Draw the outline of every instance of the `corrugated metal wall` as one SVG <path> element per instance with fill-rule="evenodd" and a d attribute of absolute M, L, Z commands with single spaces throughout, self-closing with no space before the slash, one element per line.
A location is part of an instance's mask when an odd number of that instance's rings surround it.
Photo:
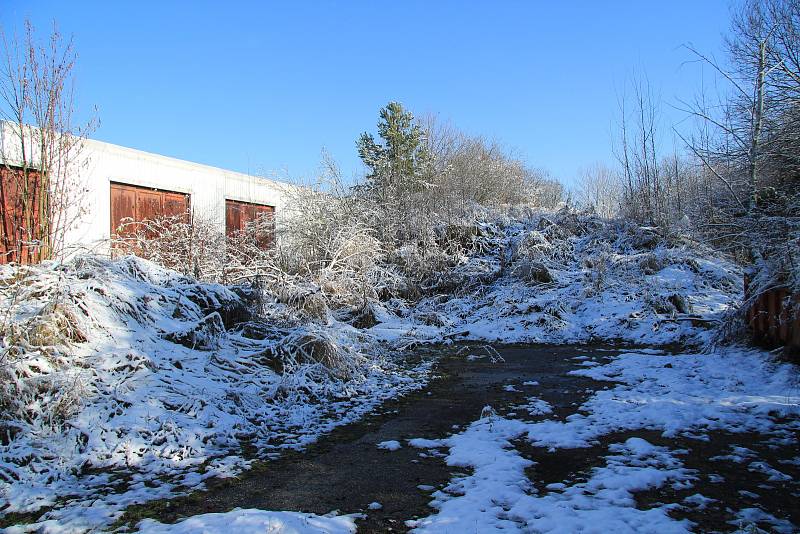
<path fill-rule="evenodd" d="M 190 219 L 190 196 L 182 193 L 117 183 L 111 183 L 110 191 L 111 197 L 111 213 L 110 220 L 112 236 L 120 233 L 120 228 L 126 218 L 135 221 L 155 220 L 166 217 L 181 217 L 187 224 Z"/>
<path fill-rule="evenodd" d="M 25 171 L 21 168 L 4 165 L 0 165 L 0 263 L 36 263 L 42 260 L 43 249 L 40 243 L 48 222 L 42 220 L 42 212 L 46 211 L 46 199 L 42 198 L 46 191 L 40 173 L 33 170 Z"/>
<path fill-rule="evenodd" d="M 800 295 L 792 295 L 787 287 L 776 287 L 759 294 L 747 311 L 747 322 L 752 332 L 754 342 L 768 347 L 775 348 L 783 346 L 789 354 L 800 355 L 800 310 Z M 745 293 L 746 299 L 750 297 L 749 285 L 745 279 Z"/>

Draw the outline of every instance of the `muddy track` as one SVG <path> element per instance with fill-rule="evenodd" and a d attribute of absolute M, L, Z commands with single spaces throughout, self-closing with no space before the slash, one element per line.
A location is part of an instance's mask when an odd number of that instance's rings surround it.
<path fill-rule="evenodd" d="M 589 355 L 600 364 L 620 352 L 606 347 L 566 346 L 529 346 L 499 348 L 504 361 L 493 361 L 481 350 L 438 349 L 448 351 L 438 362 L 435 379 L 425 389 L 383 406 L 381 411 L 357 423 L 341 427 L 304 452 L 285 453 L 280 459 L 260 464 L 235 479 L 208 482 L 208 491 L 132 508 L 123 521 L 133 525 L 144 516 L 170 523 L 191 515 L 242 508 L 302 511 L 323 514 L 333 511 L 366 514 L 358 523 L 359 532 L 406 532 L 405 520 L 429 515 L 433 511 L 429 506 L 431 488 L 442 488 L 459 470 L 447 466 L 436 451 L 411 448 L 405 440 L 416 437 L 441 438 L 460 430 L 478 418 L 484 406 L 491 405 L 501 416 L 515 411 L 514 406 L 533 394 L 553 405 L 553 414 L 524 419 L 563 418 L 573 413 L 595 391 L 612 385 L 566 374 L 581 364 L 575 357 Z M 553 453 L 520 440 L 514 444 L 521 454 L 537 462 L 527 474 L 540 494 L 548 483 L 584 480 L 593 467 L 604 465 L 609 445 L 637 435 L 657 444 L 686 449 L 685 462 L 699 472 L 720 473 L 719 462 L 708 462 L 715 454 L 725 454 L 730 443 L 757 448 L 759 436 L 748 435 L 720 436 L 720 440 L 665 440 L 656 432 L 642 430 L 608 435 L 590 449 L 560 449 Z M 725 478 L 735 482 L 737 487 L 712 483 L 708 477 L 701 475 L 689 494 L 701 493 L 720 500 L 708 513 L 675 512 L 675 518 L 687 518 L 699 524 L 699 530 L 727 530 L 731 507 L 743 508 L 737 497 L 743 489 L 766 497 L 756 504 L 776 515 L 800 524 L 800 518 L 790 505 L 796 501 L 786 484 L 769 486 L 743 466 L 724 465 Z M 688 495 L 665 488 L 638 495 L 637 502 L 644 509 L 658 502 L 679 502 Z M 397 440 L 404 445 L 394 452 L 377 448 L 378 442 Z M 762 449 L 777 460 L 791 457 L 793 451 Z M 373 511 L 367 506 L 378 501 L 383 507 Z M 485 356 L 476 360 L 464 357 L 469 353 Z M 535 387 L 523 386 L 523 381 L 538 381 Z M 517 391 L 505 389 L 511 383 Z"/>

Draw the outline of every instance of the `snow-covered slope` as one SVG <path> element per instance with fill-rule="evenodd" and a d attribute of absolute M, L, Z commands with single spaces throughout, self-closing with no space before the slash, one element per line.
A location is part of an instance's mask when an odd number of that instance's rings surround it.
<path fill-rule="evenodd" d="M 59 268 L 43 266 L 16 271 L 6 266 L 0 273 L 3 289 L 4 328 L 2 378 L 2 441 L 0 445 L 0 507 L 5 513 L 32 511 L 51 506 L 67 494 L 72 497 L 44 516 L 45 524 L 69 524 L 71 528 L 107 523 L 127 504 L 174 493 L 179 486 L 196 487 L 208 476 L 230 476 L 248 464 L 236 454 L 244 443 L 255 445 L 263 454 L 284 447 L 301 447 L 337 425 L 356 419 L 383 401 L 423 385 L 426 367 L 405 371 L 375 350 L 363 351 L 364 337 L 351 327 L 325 327 L 293 320 L 291 311 L 272 308 L 273 321 L 226 328 L 247 318 L 248 307 L 242 296 L 220 285 L 202 284 L 133 257 L 112 261 L 86 257 Z M 104 496 L 88 510 L 81 507 L 98 495 Z"/>
<path fill-rule="evenodd" d="M 702 245 L 679 237 L 662 237 L 653 229 L 566 211 L 514 219 L 496 219 L 477 226 L 470 247 L 473 253 L 464 255 L 456 268 L 441 275 L 437 285 L 454 289 L 456 293 L 431 296 L 409 308 L 402 304 L 379 315 L 383 323 L 370 330 L 377 336 L 388 338 L 479 340 L 502 342 L 539 342 L 552 343 L 606 341 L 646 344 L 706 344 L 726 313 L 738 307 L 743 291 L 741 269 Z M 474 280 L 489 280 L 476 285 Z"/>

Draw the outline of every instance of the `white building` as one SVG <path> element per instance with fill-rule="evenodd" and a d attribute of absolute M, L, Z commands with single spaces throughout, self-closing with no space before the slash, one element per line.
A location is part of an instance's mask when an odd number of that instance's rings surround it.
<path fill-rule="evenodd" d="M 129 216 L 138 220 L 155 216 L 186 213 L 217 225 L 220 231 L 230 231 L 254 213 L 273 212 L 279 225 L 283 217 L 288 194 L 298 186 L 93 140 L 85 140 L 81 150 L 80 163 L 72 166 L 79 175 L 75 182 L 81 191 L 77 197 L 81 212 L 68 227 L 64 240 L 67 248 L 80 247 L 102 253 L 108 253 L 109 238 L 121 219 Z M 4 124 L 0 131 L 0 152 L 7 182 L 8 169 L 12 169 L 19 153 L 19 135 L 15 135 L 12 125 Z M 7 202 L 0 201 L 6 219 L 11 209 Z M 0 192 L 9 197 L 9 187 Z"/>

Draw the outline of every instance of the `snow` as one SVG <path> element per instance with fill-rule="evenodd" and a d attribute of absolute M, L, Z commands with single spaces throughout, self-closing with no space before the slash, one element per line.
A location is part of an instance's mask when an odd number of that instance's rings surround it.
<path fill-rule="evenodd" d="M 526 424 L 498 417 L 492 424 L 487 420 L 479 420 L 463 433 L 449 438 L 450 452 L 447 458 L 448 465 L 473 468 L 473 475 L 454 479 L 444 490 L 434 493 L 433 505 L 439 511 L 430 517 L 408 521 L 407 525 L 419 533 L 518 530 L 532 529 L 538 532 L 567 532 L 583 530 L 604 530 L 686 532 L 689 525 L 669 519 L 664 509 L 637 510 L 634 506 L 632 492 L 661 485 L 668 481 L 686 479 L 691 476 L 672 455 L 662 448 L 653 446 L 635 437 L 612 448 L 617 454 L 606 458 L 608 466 L 595 470 L 589 481 L 541 496 L 536 494 L 525 476 L 525 469 L 533 465 L 532 461 L 524 459 L 513 448 L 509 442 L 526 432 Z"/>
<path fill-rule="evenodd" d="M 227 513 L 217 513 L 197 515 L 172 525 L 167 525 L 151 520 L 144 520 L 139 525 L 139 534 L 193 534 L 197 533 L 212 534 L 233 532 L 241 534 L 352 534 L 357 530 L 352 516 L 324 516 L 295 512 L 279 512 L 248 509 L 238 509 Z"/>
<path fill-rule="evenodd" d="M 378 502 L 373 502 L 369 504 L 367 508 L 370 510 L 379 510 L 383 508 L 382 504 Z"/>
<path fill-rule="evenodd" d="M 415 448 L 424 448 L 422 449 L 434 448 L 443 446 L 444 442 L 441 440 L 433 440 L 422 438 L 414 438 L 408 440 L 409 445 Z"/>
<path fill-rule="evenodd" d="M 0 267 L 0 295 L 17 333 L 30 331 L 47 309 L 55 287 L 61 287 L 66 316 L 84 340 L 26 347 L 14 363 L 15 376 L 2 378 L 19 389 L 17 419 L 2 421 L 12 438 L 0 444 L 0 506 L 6 512 L 31 512 L 51 506 L 31 528 L 74 531 L 103 528 L 116 520 L 127 506 L 203 488 L 208 477 L 234 477 L 252 462 L 239 456 L 242 442 L 249 442 L 268 459 L 287 449 L 301 449 L 339 425 L 355 421 L 384 403 L 425 385 L 432 362 L 401 366 L 400 356 L 422 343 L 486 342 L 483 348 L 470 347 L 460 356 L 479 365 L 502 365 L 503 359 L 489 343 L 581 343 L 608 341 L 652 345 L 712 346 L 715 325 L 740 302 L 742 286 L 741 269 L 693 242 L 650 239 L 647 229 L 582 216 L 543 214 L 524 219 L 504 219 L 482 224 L 475 250 L 465 252 L 443 277 L 491 276 L 484 285 L 410 303 L 399 299 L 370 303 L 377 325 L 361 330 L 332 316 L 312 322 L 278 301 L 263 305 L 259 336 L 224 324 L 225 308 L 243 300 L 233 288 L 200 283 L 134 257 L 113 261 L 86 256 L 59 268 L 46 265 L 29 269 L 19 294 L 11 267 Z M 488 405 L 483 417 L 458 434 L 438 439 L 408 438 L 411 448 L 447 450 L 447 463 L 475 470 L 432 494 L 437 514 L 410 523 L 422 532 L 534 527 L 538 530 L 602 529 L 684 531 L 690 525 L 669 519 L 666 506 L 641 511 L 632 507 L 632 491 L 667 484 L 692 484 L 676 452 L 636 439 L 613 445 L 603 467 L 595 469 L 587 482 L 550 484 L 548 493 L 536 494 L 524 474 L 532 466 L 510 443 L 519 439 L 546 448 L 587 447 L 613 431 L 646 429 L 703 440 L 713 430 L 769 433 L 776 440 L 790 438 L 797 425 L 777 424 L 778 417 L 797 421 L 798 391 L 792 368 L 774 364 L 760 351 L 719 346 L 715 351 L 671 355 L 659 349 L 640 349 L 609 360 L 601 349 L 588 351 L 575 375 L 610 383 L 564 420 L 548 419 L 553 407 L 533 395 L 515 409 L 538 420 L 526 421 L 501 417 Z M 142 529 L 207 529 L 240 522 L 243 528 L 264 529 L 272 523 L 286 529 L 318 525 L 348 533 L 353 519 L 240 509 L 226 514 L 206 514 L 171 527 L 143 521 Z M 742 450 L 732 450 L 730 457 L 780 482 L 786 474 Z M 553 278 L 546 284 L 519 275 L 525 262 L 542 262 Z M 400 440 L 378 442 L 379 449 L 399 450 Z M 308 353 L 319 344 L 332 349 L 316 359 Z M 691 311 L 682 313 L 674 303 L 686 303 Z M 521 392 L 513 383 L 505 385 L 506 392 Z M 522 387 L 538 386 L 537 380 L 524 380 Z M 286 347 L 311 346 L 306 353 Z"/>
<path fill-rule="evenodd" d="M 781 534 L 789 534 L 797 532 L 796 527 L 786 520 L 776 518 L 770 514 L 758 508 L 744 508 L 738 512 L 735 520 L 730 521 L 730 524 L 739 527 L 738 532 L 753 532 L 752 525 L 758 522 L 763 522 L 769 524 L 774 532 Z"/>
<path fill-rule="evenodd" d="M 61 348 L 48 346 L 24 348 L 17 360 L 11 359 L 19 415 L 3 421 L 7 428 L 19 429 L 14 438 L 0 445 L 0 501 L 6 512 L 27 512 L 53 505 L 39 520 L 40 527 L 80 530 L 112 523 L 127 506 L 202 488 L 209 477 L 231 477 L 248 468 L 252 462 L 239 456 L 242 440 L 250 441 L 266 459 L 284 449 L 301 449 L 336 427 L 358 419 L 385 401 L 424 386 L 430 364 L 424 362 L 411 369 L 400 367 L 387 352 L 364 349 L 367 340 L 352 327 L 338 323 L 322 325 L 294 320 L 290 311 L 276 304 L 269 310 L 273 323 L 254 335 L 240 329 L 223 329 L 220 313 L 242 302 L 231 289 L 216 284 L 202 284 L 134 257 L 114 261 L 85 256 L 55 270 L 46 266 L 30 267 L 18 290 L 1 296 L 16 299 L 9 308 L 13 327 L 29 332 L 46 328 L 52 291 L 59 287 L 64 315 L 87 342 L 72 342 Z M 322 362 L 292 348 L 330 346 Z M 51 417 L 55 409 L 69 412 L 64 423 Z M 182 344 L 172 341 L 178 334 L 193 337 Z M 0 276 L 13 276 L 11 269 L 4 265 Z"/>
<path fill-rule="evenodd" d="M 707 354 L 658 355 L 638 353 L 623 353 L 607 364 L 589 369 L 573 371 L 575 375 L 622 383 L 615 387 L 597 392 L 581 409 L 590 413 L 572 415 L 566 424 L 537 429 L 535 444 L 562 444 L 566 439 L 578 446 L 587 446 L 591 439 L 614 430 L 644 428 L 660 430 L 665 438 L 687 433 L 697 438 L 703 436 L 710 430 L 752 431 L 765 433 L 775 429 L 776 423 L 770 415 L 796 418 L 800 411 L 800 393 L 797 388 L 796 372 L 793 366 L 776 364 L 761 351 L 729 347 Z"/>
<path fill-rule="evenodd" d="M 792 477 L 776 469 L 765 462 L 761 461 L 757 461 L 749 464 L 748 469 L 751 471 L 763 473 L 768 476 L 768 480 L 775 482 L 788 481 L 792 480 Z"/>
<path fill-rule="evenodd" d="M 526 404 L 512 406 L 513 409 L 526 411 L 529 415 L 534 416 L 543 415 L 552 413 L 552 408 L 550 404 L 542 399 L 535 397 L 528 397 Z"/>
<path fill-rule="evenodd" d="M 673 505 L 657 505 L 645 510 L 636 509 L 633 492 L 670 485 L 676 488 L 692 488 L 697 474 L 684 467 L 679 457 L 685 452 L 656 445 L 636 436 L 609 446 L 604 466 L 594 468 L 586 482 L 567 481 L 549 484 L 543 494 L 537 491 L 528 480 L 525 469 L 537 469 L 534 462 L 523 457 L 514 447 L 515 440 L 526 440 L 532 445 L 554 449 L 590 446 L 598 437 L 622 430 L 657 429 L 666 437 L 681 435 L 701 440 L 712 428 L 737 432 L 758 431 L 780 438 L 800 430 L 800 401 L 796 372 L 792 365 L 773 363 L 765 353 L 753 350 L 730 348 L 710 354 L 665 355 L 639 352 L 624 354 L 606 364 L 573 372 L 578 375 L 618 382 L 613 388 L 598 391 L 581 406 L 579 412 L 561 421 L 528 422 L 495 416 L 477 419 L 465 431 L 437 440 L 412 439 L 409 443 L 448 448 L 447 465 L 471 469 L 471 474 L 453 478 L 448 486 L 433 494 L 434 515 L 406 522 L 415 532 L 529 530 L 538 532 L 611 531 L 689 532 L 693 526 L 687 521 L 678 521 L 667 515 Z M 766 521 L 779 532 L 792 532 L 792 525 L 754 508 L 739 511 L 740 522 Z M 764 462 L 752 462 L 750 466 L 780 481 L 783 474 Z M 684 502 L 702 508 L 712 501 L 696 493 Z M 736 449 L 743 459 L 748 450 Z"/>
<path fill-rule="evenodd" d="M 708 504 L 715 501 L 715 499 L 708 498 L 698 493 L 693 495 L 686 497 L 683 502 L 695 506 L 697 509 L 702 510 L 706 508 Z"/>

